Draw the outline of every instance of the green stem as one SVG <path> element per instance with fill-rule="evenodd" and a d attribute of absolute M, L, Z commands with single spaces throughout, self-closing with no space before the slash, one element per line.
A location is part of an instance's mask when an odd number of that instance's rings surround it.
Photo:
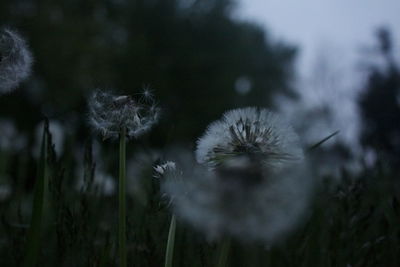
<path fill-rule="evenodd" d="M 166 250 L 165 257 L 165 267 L 172 267 L 173 257 L 175 240 L 176 224 L 176 219 L 175 215 L 172 215 L 171 221 L 170 224 L 168 237 Z"/>
<path fill-rule="evenodd" d="M 217 267 L 226 267 L 227 265 L 229 253 L 231 245 L 231 241 L 230 238 L 226 237 L 224 237 L 220 245 L 220 252 L 219 256 L 218 263 Z"/>
<path fill-rule="evenodd" d="M 33 207 L 30 228 L 28 233 L 27 242 L 26 254 L 22 266 L 27 267 L 31 267 L 36 266 L 39 251 L 43 219 L 44 207 L 45 198 L 47 193 L 47 184 L 48 184 L 46 167 L 48 143 L 47 132 L 48 134 L 48 123 L 46 119 L 45 123 L 42 137 L 42 141 L 39 161 L 38 170 L 38 174 L 34 190 Z"/>
<path fill-rule="evenodd" d="M 120 134 L 119 157 L 119 249 L 120 267 L 127 267 L 126 244 L 126 128 L 122 126 Z"/>

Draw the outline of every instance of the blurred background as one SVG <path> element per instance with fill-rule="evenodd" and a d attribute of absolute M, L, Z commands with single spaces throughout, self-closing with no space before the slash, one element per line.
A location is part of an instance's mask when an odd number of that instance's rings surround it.
<path fill-rule="evenodd" d="M 148 137 L 152 146 L 160 147 L 177 142 L 193 143 L 210 121 L 215 120 L 226 110 L 243 106 L 263 106 L 280 111 L 292 121 L 306 144 L 311 144 L 339 129 L 340 134 L 323 147 L 334 151 L 335 161 L 345 158 L 345 163 L 353 168 L 358 168 L 348 159 L 356 157 L 370 163 L 382 155 L 395 161 L 399 150 L 399 107 L 398 76 L 399 48 L 396 37 L 400 34 L 400 20 L 397 15 L 400 4 L 393 0 L 359 2 L 309 0 L 298 3 L 294 1 L 172 0 L 126 1 L 122 0 L 92 1 L 67 1 L 55 3 L 47 1 L 5 0 L 0 3 L 0 25 L 18 29 L 28 40 L 35 58 L 33 75 L 18 91 L 0 98 L 1 121 L 13 120 L 12 126 L 2 126 L 2 130 L 14 127 L 28 146 L 32 145 L 32 131 L 45 115 L 64 129 L 63 134 L 78 133 L 77 142 L 87 138 L 89 130 L 86 124 L 86 98 L 96 88 L 115 90 L 122 94 L 136 94 L 147 88 L 151 88 L 163 110 L 161 123 Z"/>
<path fill-rule="evenodd" d="M 0 181 L 0 201 L 10 201 L 16 193 L 32 192 L 38 149 L 38 138 L 44 116 L 49 119 L 59 165 L 66 169 L 65 176 L 75 180 L 76 173 L 83 170 L 76 166 L 84 157 L 83 146 L 94 139 L 93 151 L 97 158 L 97 167 L 106 171 L 102 176 L 107 182 L 103 194 L 112 195 L 117 154 L 107 153 L 116 149 L 115 143 L 108 141 L 103 143 L 93 135 L 87 123 L 87 98 L 94 89 L 111 89 L 123 95 L 137 95 L 147 88 L 151 89 L 162 111 L 160 122 L 148 135 L 129 143 L 128 154 L 134 158 L 143 158 L 131 151 L 158 150 L 177 145 L 194 149 L 196 140 L 202 134 L 209 123 L 219 118 L 225 110 L 247 106 L 266 107 L 281 113 L 284 118 L 292 122 L 305 147 L 310 146 L 336 131 L 341 131 L 311 155 L 313 170 L 318 177 L 327 177 L 338 182 L 345 176 L 360 177 L 370 170 L 388 170 L 394 178 L 398 176 L 400 168 L 400 15 L 400 2 L 396 0 L 364 0 L 350 1 L 286 0 L 70 0 L 60 1 L 38 0 L 0 0 L 0 25 L 18 30 L 27 40 L 35 59 L 32 76 L 15 92 L 0 96 Z M 149 162 L 157 157 L 148 152 Z"/>

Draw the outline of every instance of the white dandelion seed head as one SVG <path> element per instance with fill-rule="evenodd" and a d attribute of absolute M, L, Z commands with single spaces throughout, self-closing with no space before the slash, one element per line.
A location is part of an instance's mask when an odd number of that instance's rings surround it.
<path fill-rule="evenodd" d="M 0 94 L 7 93 L 12 91 L 17 88 L 19 84 L 23 81 L 29 76 L 31 72 L 31 68 L 33 60 L 31 53 L 25 41 L 19 34 L 14 31 L 5 28 L 0 30 Z"/>
<path fill-rule="evenodd" d="M 175 172 L 170 177 L 167 173 L 163 187 L 166 193 L 171 197 L 175 213 L 184 220 L 206 234 L 208 238 L 215 239 L 225 235 L 229 235 L 245 241 L 259 240 L 271 244 L 281 240 L 295 228 L 305 213 L 311 195 L 312 181 L 303 154 L 298 137 L 289 125 L 278 116 L 265 109 L 251 108 L 243 108 L 226 112 L 222 119 L 211 124 L 204 135 L 197 143 L 196 157 L 197 163 L 187 154 L 177 162 L 177 167 L 181 172 Z M 176 174 L 181 174 L 181 178 L 176 178 Z"/>
<path fill-rule="evenodd" d="M 204 135 L 198 140 L 197 144 L 196 157 L 198 162 L 213 168 L 222 164 L 226 164 L 227 160 L 239 160 L 244 161 L 243 157 L 248 157 L 250 162 L 254 162 L 255 159 L 270 171 L 278 170 L 286 165 L 286 163 L 303 159 L 303 152 L 298 137 L 290 125 L 277 115 L 265 109 L 251 107 L 232 110 L 226 112 L 220 120 L 216 121 L 209 125 Z"/>
<path fill-rule="evenodd" d="M 156 173 L 156 174 L 155 178 L 159 178 L 163 176 L 166 172 L 171 171 L 172 171 L 176 170 L 176 166 L 175 162 L 171 161 L 167 161 L 162 164 L 157 165 L 153 167 L 153 168 Z"/>
<path fill-rule="evenodd" d="M 259 183 L 255 186 L 245 186 L 238 180 L 231 179 L 227 180 L 224 174 L 208 168 L 195 162 L 193 158 L 186 157 L 184 162 L 178 162 L 177 167 L 181 172 L 166 173 L 166 178 L 162 180 L 163 190 L 172 200 L 172 207 L 177 216 L 201 232 L 205 234 L 208 239 L 215 240 L 227 235 L 232 236 L 245 242 L 254 241 L 260 241 L 270 245 L 281 241 L 297 227 L 306 213 L 311 193 L 311 180 L 304 165 L 298 162 L 275 173 L 275 179 L 266 180 Z M 177 179 L 176 174 L 182 175 Z"/>
<path fill-rule="evenodd" d="M 154 102 L 150 103 L 135 99 L 130 96 L 116 96 L 109 92 L 98 90 L 96 90 L 91 97 L 89 101 L 89 121 L 92 127 L 102 135 L 105 139 L 110 137 L 115 138 L 119 135 L 121 128 L 125 126 L 127 136 L 136 138 L 148 131 L 158 121 L 159 115 L 159 109 Z"/>

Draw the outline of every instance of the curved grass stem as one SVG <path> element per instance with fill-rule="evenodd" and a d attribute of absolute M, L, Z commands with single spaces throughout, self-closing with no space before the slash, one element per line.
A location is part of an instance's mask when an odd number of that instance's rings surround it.
<path fill-rule="evenodd" d="M 231 245 L 231 239 L 228 237 L 224 237 L 220 245 L 219 256 L 217 267 L 226 267 L 228 262 L 228 258 Z"/>
<path fill-rule="evenodd" d="M 176 223 L 176 219 L 175 215 L 172 215 L 172 216 L 170 224 L 168 237 L 166 250 L 165 257 L 165 267 L 172 267 L 174 250 L 175 241 Z"/>

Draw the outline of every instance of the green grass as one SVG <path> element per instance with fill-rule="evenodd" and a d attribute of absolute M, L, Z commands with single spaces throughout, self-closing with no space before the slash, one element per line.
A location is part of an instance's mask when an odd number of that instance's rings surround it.
<path fill-rule="evenodd" d="M 49 129 L 49 125 L 47 119 L 44 124 L 41 145 L 39 161 L 38 166 L 38 173 L 35 184 L 34 191 L 32 211 L 31 222 L 27 238 L 26 254 L 24 258 L 23 265 L 25 267 L 32 267 L 36 266 L 37 261 L 39 252 L 41 247 L 41 234 L 43 226 L 45 210 L 46 200 L 48 188 L 48 174 L 47 165 L 48 155 Z"/>
<path fill-rule="evenodd" d="M 0 171 L 2 183 L 10 183 L 13 187 L 13 194 L 0 203 L 0 266 L 21 266 L 26 255 L 32 255 L 29 261 L 33 267 L 36 256 L 38 266 L 120 266 L 120 241 L 122 227 L 118 225 L 122 218 L 117 208 L 121 201 L 116 194 L 109 196 L 102 195 L 94 183 L 99 167 L 92 155 L 89 143 L 78 161 L 64 155 L 47 161 L 48 187 L 46 199 L 51 203 L 51 208 L 46 209 L 46 218 L 40 233 L 36 232 L 37 241 L 32 242 L 30 209 L 34 205 L 42 207 L 43 193 L 31 189 L 32 177 L 29 171 L 32 166 L 38 171 L 37 184 L 43 185 L 39 178 L 43 176 L 43 155 L 39 163 L 27 159 L 25 154 L 12 155 L 2 151 L 3 164 Z M 399 178 L 392 168 L 379 163 L 355 176 L 343 171 L 340 183 L 332 183 L 332 177 L 315 177 L 318 181 L 312 203 L 304 220 L 289 236 L 273 246 L 266 246 L 260 243 L 244 243 L 231 239 L 227 266 L 237 267 L 241 266 L 308 266 L 350 266 L 354 267 L 375 266 L 400 267 L 400 225 Z M 126 244 L 127 266 L 172 266 L 176 267 L 193 266 L 224 266 L 217 261 L 220 256 L 220 244 L 207 241 L 204 236 L 179 220 L 171 220 L 171 212 L 159 189 L 161 180 L 152 178 L 152 164 L 148 163 L 141 174 L 141 189 L 146 195 L 146 201 L 138 201 L 133 194 L 126 194 Z M 117 177 L 118 154 L 114 157 L 109 157 L 108 170 Z M 75 181 L 84 177 L 84 185 L 81 189 L 77 189 Z M 77 173 L 79 164 L 85 167 Z M 18 177 L 14 181 L 5 177 Z M 126 176 L 128 185 L 132 177 Z M 36 252 L 29 252 L 28 246 Z"/>

